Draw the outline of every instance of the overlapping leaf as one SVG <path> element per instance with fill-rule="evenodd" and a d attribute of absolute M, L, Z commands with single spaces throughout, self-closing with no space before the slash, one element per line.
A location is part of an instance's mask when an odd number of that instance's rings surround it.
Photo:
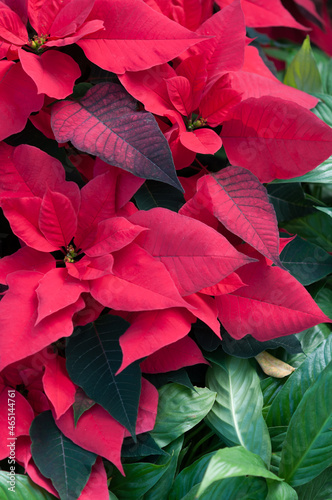
<path fill-rule="evenodd" d="M 77 101 L 65 101 L 55 104 L 52 109 L 52 126 L 57 142 L 65 142 L 70 140 L 78 149 L 97 156 L 106 162 L 133 173 L 139 177 L 153 179 L 168 183 L 182 190 L 181 186 L 177 178 L 170 150 L 167 142 L 160 130 L 153 116 L 149 113 L 136 111 L 136 101 L 119 85 L 111 83 L 103 83 L 91 88 L 84 97 Z"/>

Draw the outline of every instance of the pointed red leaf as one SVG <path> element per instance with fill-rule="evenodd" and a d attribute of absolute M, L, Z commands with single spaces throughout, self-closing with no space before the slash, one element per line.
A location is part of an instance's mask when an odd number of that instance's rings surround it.
<path fill-rule="evenodd" d="M 47 240 L 53 245 L 58 248 L 67 247 L 71 241 L 75 234 L 77 226 L 77 216 L 71 202 L 67 197 L 60 193 L 49 191 L 47 191 L 44 196 L 41 206 L 39 218 L 39 226 L 41 231 Z"/>
<path fill-rule="evenodd" d="M 255 248 L 266 257 L 270 259 L 277 265 L 281 265 L 279 257 L 279 237 L 278 226 L 274 208 L 270 203 L 265 188 L 251 172 L 240 167 L 228 167 L 215 174 L 207 175 L 197 181 L 198 190 L 195 196 L 197 204 L 202 204 L 230 231 L 235 234 Z"/>
<path fill-rule="evenodd" d="M 236 251 L 232 245 L 221 235 L 201 222 L 162 208 L 156 208 L 146 212 L 140 211 L 130 217 L 131 221 L 151 230 L 141 234 L 137 240 L 142 247 L 165 265 L 182 295 L 190 295 L 204 288 L 215 284 L 235 270 L 246 263 L 248 258 Z"/>
<path fill-rule="evenodd" d="M 147 4 L 159 12 L 160 12 L 171 19 L 193 31 L 197 29 L 201 24 L 203 22 L 212 15 L 213 7 L 213 0 L 190 0 L 178 0 L 174 1 L 164 0 L 144 0 Z"/>
<path fill-rule="evenodd" d="M 276 267 L 271 267 L 261 262 L 247 265 L 238 271 L 240 278 L 248 285 L 228 295 L 222 295 L 216 298 L 219 311 L 219 319 L 230 335 L 234 338 L 239 339 L 249 334 L 258 340 L 263 341 L 299 332 L 323 322 L 332 322 L 320 309 L 305 288 L 293 277 L 288 272 Z"/>
<path fill-rule="evenodd" d="M 9 387 L 5 387 L 0 396 L 0 458 L 1 460 L 9 456 L 10 451 L 13 449 L 8 446 L 19 436 L 24 435 L 29 435 L 29 429 L 34 417 L 33 409 L 31 407 L 28 401 L 17 391 Z M 8 409 L 13 407 L 7 405 L 10 403 L 9 398 L 14 402 L 14 413 L 9 413 Z M 13 438 L 12 439 L 8 427 L 12 424 L 14 428 Z M 12 414 L 15 418 L 14 420 L 9 418 Z M 10 395 L 14 392 L 15 393 L 14 397 Z M 14 455 L 11 452 L 11 457 Z M 15 452 L 15 445 L 14 447 L 14 452 Z"/>
<path fill-rule="evenodd" d="M 39 324 L 43 319 L 66 307 L 75 303 L 83 292 L 89 291 L 89 287 L 87 283 L 78 280 L 68 275 L 67 268 L 57 268 L 48 272 L 40 281 L 36 292 L 38 299 L 38 315 L 35 325 Z"/>
<path fill-rule="evenodd" d="M 200 291 L 200 293 L 215 296 L 231 293 L 245 285 L 240 278 L 237 273 L 234 272 L 222 280 L 217 284 L 210 287 L 205 288 Z"/>
<path fill-rule="evenodd" d="M 204 96 L 199 106 L 200 114 L 207 122 L 208 126 L 215 127 L 222 123 L 226 117 L 230 109 L 241 101 L 241 94 L 237 91 L 231 88 L 228 73 L 224 77 L 220 78 Z"/>
<path fill-rule="evenodd" d="M 112 275 L 105 276 L 90 282 L 90 293 L 94 298 L 106 307 L 112 308 L 116 310 L 133 311 L 144 311 L 160 309 L 164 309 L 172 307 L 186 307 L 186 303 L 181 297 L 169 273 L 164 265 L 144 250 L 134 243 L 131 244 L 115 254 L 115 261 Z"/>
<path fill-rule="evenodd" d="M 125 428 L 120 424 L 105 410 L 100 405 L 96 404 L 83 413 L 75 428 L 73 412 L 71 408 L 55 422 L 64 435 L 70 439 L 76 444 L 87 450 L 102 456 L 109 460 L 123 473 L 121 461 L 121 449 L 123 441 Z"/>
<path fill-rule="evenodd" d="M 206 84 L 208 74 L 204 62 L 204 54 L 199 54 L 195 56 L 188 57 L 182 61 L 180 65 L 176 69 L 176 73 L 180 76 L 184 77 L 188 79 L 191 85 L 192 93 L 192 111 L 196 110 L 201 100 L 202 94 Z"/>
<path fill-rule="evenodd" d="M 6 2 L 1 2 L 0 7 L 0 37 L 5 40 L 11 44 L 15 44 L 19 46 L 27 44 L 29 41 L 27 30 L 19 15 L 6 5 Z"/>
<path fill-rule="evenodd" d="M 305 174 L 327 159 L 332 153 L 332 129 L 309 111 L 294 103 L 273 97 L 264 96 L 258 99 L 252 98 L 242 102 L 233 108 L 223 126 L 221 135 L 225 149 L 230 161 L 234 165 L 240 165 L 250 170 L 258 177 L 261 182 L 269 182 L 276 178 L 287 179 Z"/>
<path fill-rule="evenodd" d="M 56 267 L 56 262 L 52 255 L 42 252 L 37 251 L 25 245 L 13 254 L 0 259 L 0 283 L 5 284 L 7 275 L 14 272 L 22 270 L 31 271 L 36 271 L 44 274 Z"/>
<path fill-rule="evenodd" d="M 136 111 L 136 101 L 119 85 L 111 83 L 101 83 L 90 89 L 84 97 L 77 101 L 65 101 L 55 104 L 52 109 L 52 126 L 56 139 L 60 142 L 71 141 L 78 149 L 94 155 L 111 164 L 129 171 L 140 177 L 153 179 L 168 183 L 177 188 L 181 188 L 175 172 L 174 165 L 168 145 L 153 116 L 149 114 Z"/>
<path fill-rule="evenodd" d="M 220 337 L 220 324 L 218 320 L 218 313 L 216 305 L 214 298 L 198 293 L 185 297 L 186 301 L 192 306 L 192 314 L 208 325 L 215 334 Z"/>
<path fill-rule="evenodd" d="M 49 30 L 50 36 L 64 37 L 76 32 L 86 19 L 91 11 L 95 0 L 71 0 L 70 2 L 63 4 L 63 2 L 59 2 L 60 9 L 53 21 Z"/>
<path fill-rule="evenodd" d="M 162 373 L 179 370 L 181 368 L 198 364 L 208 364 L 197 345 L 192 339 L 186 336 L 178 341 L 163 348 L 151 355 L 140 364 L 143 373 Z"/>
<path fill-rule="evenodd" d="M 149 68 L 153 66 L 167 62 L 177 56 L 185 50 L 205 38 L 190 31 L 148 7 L 144 2 L 137 0 L 113 0 L 109 2 L 102 0 L 96 0 L 88 20 L 97 19 L 102 19 L 104 23 L 104 29 L 79 40 L 78 44 L 83 50 L 88 59 L 102 68 L 118 74 L 122 74 L 127 71 L 137 71 Z"/>
<path fill-rule="evenodd" d="M 33 112 L 38 111 L 43 107 L 44 95 L 37 95 L 37 87 L 31 78 L 24 72 L 20 63 L 13 63 L 9 64 L 8 61 L 0 61 L 0 93 L 1 97 L 0 106 L 1 123 L 0 128 L 0 139 L 1 141 L 11 135 L 19 132 L 23 130 L 25 126 L 29 116 Z"/>
<path fill-rule="evenodd" d="M 151 431 L 154 427 L 157 413 L 158 401 L 158 392 L 156 388 L 149 382 L 143 378 L 142 379 L 141 393 L 139 403 L 138 413 L 136 425 L 136 435 L 147 432 Z M 126 428 L 125 433 L 125 437 L 129 437 L 131 436 L 130 432 Z"/>
<path fill-rule="evenodd" d="M 192 54 L 203 54 L 205 58 L 208 74 L 208 81 L 211 85 L 221 76 L 222 72 L 232 70 L 238 70 L 242 67 L 244 59 L 245 37 L 245 23 L 240 0 L 234 0 L 231 4 L 209 18 L 197 31 L 200 35 L 208 35 L 214 37 L 210 40 L 201 42 L 197 47 L 190 49 Z"/>
<path fill-rule="evenodd" d="M 40 486 L 40 487 L 44 489 L 55 496 L 56 498 L 60 498 L 57 491 L 55 489 L 50 479 L 48 479 L 43 476 L 42 475 L 32 459 L 31 459 L 25 468 L 26 472 L 33 482 Z"/>
<path fill-rule="evenodd" d="M 195 152 L 205 154 L 214 154 L 220 149 L 222 145 L 222 141 L 215 131 L 203 127 L 202 129 L 198 129 L 191 132 L 185 132 L 180 134 L 180 140 L 183 146 Z"/>
<path fill-rule="evenodd" d="M 79 66 L 70 56 L 64 53 L 54 50 L 47 51 L 40 55 L 35 54 L 19 49 L 19 55 L 24 71 L 30 76 L 37 86 L 38 94 L 44 93 L 51 97 L 58 99 L 63 99 L 72 93 L 76 79 L 80 77 L 81 73 Z"/>
<path fill-rule="evenodd" d="M 112 273 L 113 266 L 114 260 L 112 255 L 107 254 L 99 257 L 93 257 L 89 258 L 85 256 L 77 262 L 73 263 L 66 263 L 67 270 L 69 275 L 80 280 L 93 280 Z"/>
<path fill-rule="evenodd" d="M 43 274 L 30 271 L 19 271 L 9 275 L 7 279 L 9 289 L 0 302 L 0 312 L 2 324 L 2 333 L 0 337 L 0 370 L 12 363 L 37 352 L 60 338 L 70 336 L 73 330 L 72 319 L 73 314 L 84 307 L 85 303 L 81 298 L 75 303 L 56 313 L 40 322 L 37 326 L 34 326 L 37 318 L 38 301 L 35 291 Z"/>
<path fill-rule="evenodd" d="M 78 499 L 79 500 L 91 500 L 91 498 L 98 498 L 98 500 L 109 500 L 109 494 L 107 476 L 103 462 L 101 457 L 99 456 L 96 461 L 92 468 L 91 474 L 87 483 Z"/>
<path fill-rule="evenodd" d="M 192 315 L 184 309 L 176 308 L 153 311 L 145 311 L 137 314 L 127 331 L 120 337 L 120 344 L 123 354 L 123 358 L 121 366 L 118 373 L 135 361 L 143 358 L 149 355 L 163 347 L 178 340 L 188 334 L 191 328 L 192 319 Z"/>
<path fill-rule="evenodd" d="M 282 4 L 280 0 L 243 0 L 241 2 L 247 26 L 252 27 L 285 26 L 302 30 L 306 28 L 295 20 Z M 233 0 L 216 0 L 216 3 L 222 8 L 230 4 Z"/>
<path fill-rule="evenodd" d="M 146 229 L 133 224 L 123 217 L 113 217 L 115 218 L 105 220 L 100 222 L 97 227 L 93 239 L 88 243 L 86 239 L 83 243 L 84 245 L 88 244 L 87 248 L 85 248 L 85 253 L 90 257 L 96 257 L 117 251 L 121 249 L 133 241 L 142 231 L 146 231 Z"/>
<path fill-rule="evenodd" d="M 55 409 L 56 418 L 58 418 L 64 414 L 73 404 L 75 400 L 76 386 L 70 379 L 67 372 L 65 358 L 58 356 L 47 360 L 45 364 L 45 371 L 42 380 L 45 393 Z"/>
<path fill-rule="evenodd" d="M 193 110 L 192 103 L 192 95 L 191 86 L 189 81 L 186 77 L 180 76 L 175 76 L 177 77 L 170 78 L 166 80 L 166 84 L 169 98 L 176 110 L 180 112 L 183 116 L 189 116 Z"/>

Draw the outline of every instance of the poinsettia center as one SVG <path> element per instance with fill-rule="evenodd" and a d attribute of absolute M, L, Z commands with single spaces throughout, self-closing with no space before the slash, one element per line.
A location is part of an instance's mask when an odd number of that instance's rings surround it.
<path fill-rule="evenodd" d="M 188 130 L 190 131 L 206 126 L 207 122 L 207 120 L 201 117 L 202 118 L 197 118 L 193 121 L 192 119 L 189 120 L 187 126 Z"/>
<path fill-rule="evenodd" d="M 64 262 L 74 263 L 77 256 L 76 250 L 74 246 L 72 245 L 68 245 L 66 249 L 67 253 L 64 259 Z"/>
<path fill-rule="evenodd" d="M 50 35 L 46 35 L 42 34 L 43 35 L 36 35 L 30 40 L 30 44 L 31 48 L 37 51 L 39 50 L 41 46 L 45 44 L 49 36 Z"/>

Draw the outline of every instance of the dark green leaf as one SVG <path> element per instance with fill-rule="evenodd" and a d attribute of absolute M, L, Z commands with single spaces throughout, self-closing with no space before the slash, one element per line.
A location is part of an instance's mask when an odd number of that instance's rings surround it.
<path fill-rule="evenodd" d="M 314 95 L 320 99 L 320 101 L 313 110 L 314 114 L 330 126 L 332 126 L 332 95 L 323 94 L 317 93 Z"/>
<path fill-rule="evenodd" d="M 210 410 L 215 400 L 216 394 L 208 389 L 196 387 L 194 391 L 177 384 L 169 384 L 159 388 L 159 399 L 157 416 L 155 426 L 151 435 L 158 445 L 162 447 L 168 444 L 193 427 L 203 419 Z"/>
<path fill-rule="evenodd" d="M 137 436 L 137 443 L 131 437 L 125 438 L 123 443 L 121 452 L 121 456 L 125 458 L 132 457 L 143 457 L 153 455 L 165 455 L 166 453 L 158 446 L 149 433 L 142 433 Z"/>
<path fill-rule="evenodd" d="M 320 308 L 322 309 L 325 314 L 331 318 L 332 318 L 332 290 L 328 282 L 317 294 L 315 297 L 315 300 Z"/>
<path fill-rule="evenodd" d="M 296 335 L 300 341 L 302 346 L 303 352 L 307 355 L 311 354 L 331 333 L 330 327 L 326 324 L 321 324 L 315 326 Z"/>
<path fill-rule="evenodd" d="M 311 354 L 307 358 L 302 364 L 289 378 L 274 400 L 269 410 L 266 421 L 269 427 L 284 426 L 289 424 L 294 413 L 301 401 L 304 395 L 320 374 L 332 360 L 332 336 L 330 336 Z"/>
<path fill-rule="evenodd" d="M 319 280 L 332 272 L 332 256 L 320 247 L 308 242 L 298 236 L 287 245 L 279 256 L 282 263 L 298 281 L 304 285 L 308 285 Z"/>
<path fill-rule="evenodd" d="M 166 185 L 160 182 L 149 180 L 147 180 L 135 194 L 134 198 L 137 205 L 140 210 L 149 210 L 156 207 L 162 207 L 173 211 L 178 212 L 179 210 L 185 202 L 183 195 L 179 190 L 170 185 Z"/>
<path fill-rule="evenodd" d="M 74 418 L 75 426 L 76 426 L 79 419 L 81 415 L 95 404 L 95 403 L 92 399 L 88 398 L 83 390 L 79 387 L 78 387 L 75 394 L 75 401 L 73 405 Z"/>
<path fill-rule="evenodd" d="M 213 499 L 232 500 L 238 499 L 245 500 L 265 500 L 267 493 L 267 485 L 265 480 L 257 477 L 232 477 L 234 478 L 225 479 L 215 482 L 208 487 L 199 498 L 201 500 L 209 500 Z M 186 496 L 183 500 L 187 499 Z"/>
<path fill-rule="evenodd" d="M 213 483 L 222 479 L 233 477 L 251 476 L 268 478 L 277 481 L 283 481 L 271 472 L 267 470 L 263 461 L 260 457 L 252 453 L 241 446 L 236 446 L 238 447 L 226 448 L 217 451 L 211 459 L 209 463 L 197 494 L 197 498 L 200 498 L 204 491 Z"/>
<path fill-rule="evenodd" d="M 207 424 L 220 435 L 223 440 L 231 445 L 241 445 L 248 450 L 258 455 L 269 465 L 271 454 L 271 442 L 266 424 L 262 415 L 263 399 L 259 378 L 255 370 L 247 360 L 226 356 L 217 364 L 213 363 L 207 372 L 207 385 L 209 389 L 217 393 L 217 398 L 211 410 L 206 417 Z M 207 358 L 210 362 L 214 360 L 213 354 Z"/>
<path fill-rule="evenodd" d="M 279 473 L 280 477 L 284 478 L 293 487 L 302 485 L 310 481 L 319 475 L 326 468 L 331 465 L 332 447 L 332 362 L 330 362 L 312 385 L 305 393 L 292 418 L 287 432 L 282 451 Z"/>
<path fill-rule="evenodd" d="M 289 184 L 271 184 L 267 186 L 267 189 L 269 200 L 273 205 L 277 216 L 278 222 L 288 221 L 292 219 L 296 218 L 315 212 L 315 210 L 310 202 L 305 199 L 304 193 L 300 183 L 291 183 Z"/>
<path fill-rule="evenodd" d="M 308 241 L 321 247 L 328 252 L 332 252 L 332 218 L 326 214 L 321 212 L 317 212 L 301 218 L 298 218 L 284 224 L 284 228 L 289 232 L 300 236 Z M 330 170 L 332 173 L 332 169 L 330 166 Z"/>
<path fill-rule="evenodd" d="M 332 499 L 332 467 L 329 467 L 313 480 L 306 484 L 295 489 L 297 490 L 299 500 L 323 500 Z"/>
<path fill-rule="evenodd" d="M 145 374 L 144 376 L 154 385 L 158 388 L 170 382 L 173 382 L 184 386 L 190 389 L 194 390 L 194 386 L 191 382 L 187 372 L 183 367 L 181 369 L 164 373 L 156 374 Z"/>
<path fill-rule="evenodd" d="M 332 96 L 332 60 L 330 57 L 327 61 L 323 61 L 318 63 L 318 66 L 320 71 L 323 88 L 323 92 Z"/>
<path fill-rule="evenodd" d="M 56 497 L 34 483 L 32 481 L 28 476 L 19 474 L 15 474 L 15 478 L 12 485 L 10 482 L 12 478 L 10 473 L 5 471 L 0 471 L 0 496 L 1 500 L 56 500 Z"/>
<path fill-rule="evenodd" d="M 66 348 L 67 370 L 72 381 L 81 387 L 89 397 L 102 406 L 134 436 L 140 394 L 141 382 L 140 370 L 138 363 L 133 363 L 118 375 L 116 373 L 122 363 L 122 353 L 119 343 L 119 338 L 127 329 L 130 325 L 120 317 L 109 315 L 101 316 L 96 322 L 77 328 L 72 336 L 68 339 Z"/>
<path fill-rule="evenodd" d="M 36 465 L 44 477 L 51 479 L 53 485 L 58 492 L 62 500 L 77 500 L 81 493 L 89 478 L 93 464 L 96 462 L 97 455 L 86 450 L 75 444 L 61 433 L 54 421 L 51 411 L 47 411 L 38 415 L 31 424 L 30 431 L 30 436 L 32 441 L 31 448 L 32 456 Z"/>

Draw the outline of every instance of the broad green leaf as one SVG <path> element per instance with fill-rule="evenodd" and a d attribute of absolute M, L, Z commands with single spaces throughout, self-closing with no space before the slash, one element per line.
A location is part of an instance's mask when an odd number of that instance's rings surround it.
<path fill-rule="evenodd" d="M 183 386 L 176 384 L 169 384 L 162 387 L 159 391 L 159 398 L 157 416 L 155 426 L 151 435 L 158 445 L 162 447 L 168 444 L 200 422 L 210 410 L 216 398 L 216 393 L 206 388 L 195 387 L 195 390 L 191 390 Z"/>
<path fill-rule="evenodd" d="M 81 493 L 89 478 L 93 464 L 96 462 L 97 455 L 86 450 L 75 444 L 61 433 L 54 421 L 51 411 L 47 411 L 38 415 L 33 421 L 30 428 L 30 435 L 32 442 L 31 449 L 33 460 L 43 476 L 51 479 L 53 485 L 60 495 L 61 500 L 77 500 Z"/>
<path fill-rule="evenodd" d="M 320 101 L 313 110 L 313 113 L 330 126 L 332 126 L 332 95 L 323 94 L 317 93 L 315 93 L 315 96 L 320 99 Z"/>
<path fill-rule="evenodd" d="M 197 460 L 189 466 L 182 470 L 177 476 L 175 480 L 171 491 L 168 500 L 177 500 L 181 499 L 187 495 L 192 489 L 195 485 L 199 485 L 203 478 L 205 472 L 210 460 L 216 452 L 212 452 L 206 454 L 201 458 Z"/>
<path fill-rule="evenodd" d="M 75 394 L 75 401 L 73 405 L 74 418 L 75 426 L 76 426 L 78 421 L 82 414 L 94 405 L 95 403 L 92 399 L 88 398 L 83 390 L 79 387 L 78 387 Z"/>
<path fill-rule="evenodd" d="M 239 499 L 244 500 L 265 500 L 267 493 L 267 485 L 265 480 L 257 477 L 233 477 L 212 483 L 201 495 L 198 499 L 203 500 L 210 500 L 214 499 L 231 500 Z M 187 496 L 182 499 L 183 500 L 187 500 Z"/>
<path fill-rule="evenodd" d="M 238 447 L 225 448 L 218 451 L 211 459 L 205 473 L 196 497 L 199 498 L 206 489 L 214 482 L 227 478 L 234 477 L 249 476 L 262 477 L 278 481 L 282 481 L 282 479 L 278 477 L 267 469 L 262 459 L 258 456 L 252 453 L 241 446 L 236 446 Z"/>
<path fill-rule="evenodd" d="M 273 184 L 290 183 L 306 182 L 313 183 L 332 183 L 332 156 L 331 156 L 321 164 L 311 171 L 302 176 L 296 177 L 290 179 L 284 180 L 277 180 L 273 181 Z"/>
<path fill-rule="evenodd" d="M 110 491 L 109 492 L 109 500 L 118 500 L 118 497 Z"/>
<path fill-rule="evenodd" d="M 299 405 L 304 395 L 320 374 L 332 360 L 332 336 L 330 336 L 312 353 L 311 353 L 298 369 L 292 374 L 275 398 L 269 410 L 266 420 L 268 427 L 286 426 L 290 423 L 292 416 Z"/>
<path fill-rule="evenodd" d="M 120 472 L 115 471 L 110 483 L 109 488 L 118 498 L 120 500 L 127 500 L 129 499 L 138 500 L 160 480 L 170 464 L 172 457 L 167 455 L 167 460 L 161 465 L 150 463 L 141 463 L 125 464 L 124 467 L 125 476 L 122 476 Z"/>
<path fill-rule="evenodd" d="M 292 418 L 287 432 L 282 451 L 279 472 L 280 477 L 284 478 L 293 487 L 302 485 L 312 480 L 331 464 L 332 448 L 332 360 L 322 372 L 314 383 L 305 393 Z"/>
<path fill-rule="evenodd" d="M 137 363 L 133 363 L 118 375 L 116 373 L 122 363 L 122 352 L 119 342 L 119 338 L 127 329 L 129 325 L 126 321 L 119 317 L 106 314 L 93 323 L 77 328 L 74 333 L 67 341 L 66 351 L 67 369 L 71 380 L 82 388 L 90 399 L 98 403 L 118 421 L 128 429 L 134 437 L 141 384 L 140 370 Z"/>
<path fill-rule="evenodd" d="M 324 313 L 332 319 L 332 290 L 328 284 L 326 284 L 318 293 L 315 297 L 315 300 L 320 308 L 322 309 Z"/>
<path fill-rule="evenodd" d="M 134 457 L 143 457 L 153 455 L 164 455 L 167 453 L 159 447 L 152 438 L 149 433 L 142 433 L 137 436 L 137 441 L 135 442 L 131 437 L 125 438 L 122 447 L 121 451 L 121 455 L 123 458 Z"/>
<path fill-rule="evenodd" d="M 263 395 L 264 407 L 265 408 L 266 408 L 270 407 L 272 403 L 283 386 L 286 382 L 286 379 L 277 379 L 270 377 L 266 378 L 261 380 L 261 387 Z"/>
<path fill-rule="evenodd" d="M 326 214 L 321 212 L 316 212 L 316 213 L 292 220 L 283 224 L 284 229 L 291 233 L 296 234 L 308 241 L 321 247 L 328 252 L 332 252 L 332 218 Z M 332 172 L 332 162 L 330 167 Z"/>
<path fill-rule="evenodd" d="M 286 246 L 281 253 L 280 258 L 282 263 L 298 281 L 304 285 L 308 285 L 332 273 L 332 256 L 320 247 L 308 242 L 298 236 Z"/>
<path fill-rule="evenodd" d="M 179 210 L 185 202 L 183 195 L 180 191 L 172 186 L 164 184 L 160 182 L 149 180 L 144 183 L 136 193 L 134 196 L 135 202 L 140 210 L 148 210 L 157 207 L 162 207 L 173 211 L 178 212 Z"/>
<path fill-rule="evenodd" d="M 172 487 L 173 482 L 177 467 L 180 453 L 183 445 L 184 436 L 182 435 L 166 447 L 165 450 L 171 456 L 171 460 L 169 464 L 167 469 L 161 478 L 144 496 L 144 500 L 159 500 L 162 498 L 168 498 L 169 493 Z M 160 457 L 157 462 L 158 465 L 166 461 L 165 458 L 167 457 Z"/>
<path fill-rule="evenodd" d="M 298 498 L 297 492 L 289 485 L 285 482 L 281 483 L 282 482 L 268 481 L 268 494 L 265 500 L 297 500 Z"/>
<path fill-rule="evenodd" d="M 28 476 L 20 474 L 15 474 L 15 479 L 13 482 L 13 486 L 10 482 L 12 478 L 9 472 L 4 471 L 0 471 L 0 496 L 1 500 L 55 500 L 56 497 L 34 483 Z"/>
<path fill-rule="evenodd" d="M 284 79 L 285 84 L 308 93 L 319 92 L 322 90 L 322 84 L 319 71 L 311 49 L 309 36 L 307 36 L 303 43 L 301 48 L 297 53 L 287 69 Z"/>
<path fill-rule="evenodd" d="M 323 92 L 332 96 L 332 59 L 330 58 L 326 61 L 322 61 L 318 63 L 318 67 L 320 71 L 323 88 Z"/>
<path fill-rule="evenodd" d="M 306 215 L 315 211 L 311 204 L 305 198 L 303 190 L 300 183 L 289 183 L 284 185 L 274 184 L 268 184 L 267 189 L 269 200 L 273 205 L 277 216 L 278 222 L 286 221 Z"/>
<path fill-rule="evenodd" d="M 313 480 L 300 487 L 296 488 L 298 495 L 299 500 L 323 500 L 332 499 L 332 467 L 329 467 Z"/>
<path fill-rule="evenodd" d="M 241 445 L 248 450 L 258 455 L 269 465 L 271 454 L 271 445 L 268 430 L 262 414 L 263 398 L 259 378 L 255 370 L 247 360 L 229 356 L 224 356 L 217 361 L 213 353 L 207 356 L 208 360 L 213 362 L 207 373 L 206 382 L 209 389 L 217 393 L 217 398 L 211 410 L 206 417 L 206 421 L 210 427 L 218 433 L 225 442 L 231 445 Z"/>
<path fill-rule="evenodd" d="M 315 208 L 325 213 L 331 217 L 332 217 L 332 208 L 328 207 L 322 207 L 316 206 Z"/>
<path fill-rule="evenodd" d="M 309 329 L 297 334 L 297 336 L 301 343 L 303 351 L 307 355 L 311 354 L 331 333 L 331 330 L 328 325 L 323 323 L 324 324 L 317 325 Z"/>

